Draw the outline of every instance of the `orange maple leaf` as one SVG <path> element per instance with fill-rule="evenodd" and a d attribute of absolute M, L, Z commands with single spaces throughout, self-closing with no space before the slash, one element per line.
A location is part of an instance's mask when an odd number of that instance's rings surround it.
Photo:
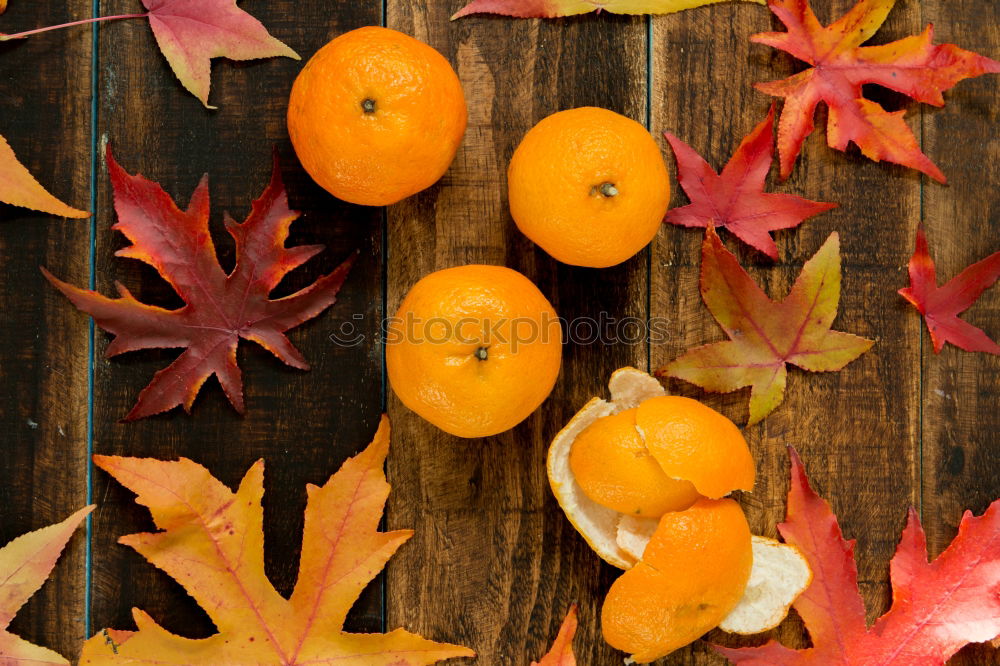
<path fill-rule="evenodd" d="M 8 665 L 41 666 L 48 664 L 69 664 L 67 660 L 53 651 L 26 641 L 6 630 L 18 610 L 45 582 L 70 538 L 84 519 L 95 507 L 89 506 L 78 511 L 60 523 L 43 528 L 19 537 L 0 549 L 0 664 Z"/>
<path fill-rule="evenodd" d="M 829 106 L 827 138 L 829 147 L 845 151 L 850 141 L 856 143 L 864 155 L 876 161 L 885 160 L 917 169 L 944 183 L 945 177 L 929 158 L 921 152 L 916 139 L 903 118 L 905 111 L 889 112 L 876 103 L 864 98 L 862 85 L 876 84 L 904 94 L 920 102 L 937 106 L 944 106 L 943 93 L 961 81 L 990 72 L 1000 72 L 1000 63 L 950 44 L 934 44 L 932 25 L 919 35 L 877 46 L 861 47 L 883 24 L 897 0 L 859 0 L 853 9 L 825 28 L 813 13 L 808 0 L 768 0 L 769 7 L 788 29 L 786 33 L 763 33 L 752 37 L 752 41 L 782 50 L 813 66 L 784 80 L 756 85 L 762 92 L 786 99 L 779 123 L 779 147 L 782 179 L 789 177 L 804 140 L 813 130 L 815 109 L 821 100 Z"/>
<path fill-rule="evenodd" d="M 49 193 L 31 174 L 25 166 L 18 161 L 13 150 L 3 136 L 0 136 L 0 202 L 68 218 L 90 218 L 90 213 L 70 207 Z M 0 12 L 2 12 L 4 0 L 0 0 Z"/>
<path fill-rule="evenodd" d="M 538 662 L 532 662 L 531 666 L 576 666 L 576 659 L 571 645 L 578 626 L 577 613 L 577 605 L 573 603 L 565 618 L 559 632 L 549 652 Z"/>
<path fill-rule="evenodd" d="M 382 469 L 389 447 L 389 422 L 384 416 L 371 446 L 346 462 L 323 487 L 309 485 L 298 581 L 288 600 L 274 589 L 264 572 L 263 514 L 263 460 L 252 466 L 234 494 L 200 465 L 183 458 L 176 462 L 97 455 L 94 462 L 138 495 L 136 502 L 148 507 L 160 532 L 129 535 L 119 539 L 178 581 L 205 610 L 219 631 L 208 639 L 189 639 L 169 633 L 139 609 L 132 611 L 138 631 L 103 631 L 85 643 L 80 664 L 145 664 L 199 666 L 302 665 L 335 664 L 339 666 L 417 666 L 455 657 L 475 657 L 475 652 L 460 646 L 433 642 L 399 628 L 387 634 L 353 634 L 342 631 L 345 617 L 366 585 L 376 576 L 400 545 L 413 534 L 410 530 L 378 532 L 378 526 L 390 488 Z"/>

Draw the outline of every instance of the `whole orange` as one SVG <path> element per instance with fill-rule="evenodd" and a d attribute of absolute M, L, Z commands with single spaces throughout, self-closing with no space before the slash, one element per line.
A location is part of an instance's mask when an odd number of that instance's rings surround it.
<path fill-rule="evenodd" d="M 461 84 L 449 62 L 432 47 L 400 32 L 380 27 L 365 27 L 340 35 L 317 52 L 298 76 L 292 90 L 288 112 L 288 128 L 294 148 L 306 171 L 331 194 L 348 202 L 366 205 L 389 205 L 418 192 L 438 181 L 452 163 L 466 129 L 467 112 Z"/>
<path fill-rule="evenodd" d="M 670 192 L 669 176 L 659 148 L 647 130 L 637 122 L 607 109 L 584 107 L 555 113 L 542 120 L 527 133 L 513 155 L 508 170 L 508 191 L 511 215 L 522 232 L 556 259 L 568 264 L 591 267 L 606 267 L 618 264 L 635 255 L 653 239 L 669 206 Z"/>
<path fill-rule="evenodd" d="M 446 432 L 462 437 L 483 437 L 506 431 L 521 422 L 543 402 L 554 386 L 561 364 L 562 327 L 551 304 L 530 280 L 514 270 L 498 266 L 468 265 L 436 271 L 419 280 L 405 297 L 387 329 L 386 354 L 388 377 L 394 392 L 407 407 Z"/>

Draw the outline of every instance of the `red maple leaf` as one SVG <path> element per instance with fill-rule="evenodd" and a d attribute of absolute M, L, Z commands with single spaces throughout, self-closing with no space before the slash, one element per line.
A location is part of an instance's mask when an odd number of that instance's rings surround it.
<path fill-rule="evenodd" d="M 866 625 L 863 601 L 858 589 L 853 540 L 845 540 L 831 506 L 811 489 L 804 468 L 794 449 L 790 449 L 791 478 L 786 521 L 777 527 L 785 541 L 801 549 L 814 573 L 814 581 L 793 605 L 809 631 L 813 647 L 796 651 L 773 641 L 756 648 L 714 648 L 734 663 L 761 666 L 821 665 L 826 666 L 922 666 L 941 665 L 968 643 L 987 641 L 1000 634 L 1000 500 L 994 501 L 982 516 L 974 518 L 968 510 L 961 520 L 958 535 L 941 555 L 929 564 L 925 536 L 915 509 L 911 509 L 897 551 L 890 564 L 894 604 L 870 629 Z"/>
<path fill-rule="evenodd" d="M 937 287 L 935 264 L 929 254 L 927 241 L 923 229 L 918 229 L 915 251 L 909 263 L 910 287 L 898 290 L 923 316 L 934 346 L 935 352 L 940 353 L 947 341 L 967 351 L 1000 354 L 1000 346 L 992 340 L 980 329 L 958 318 L 958 314 L 971 307 L 985 290 L 994 284 L 1000 276 L 1000 252 L 996 252 L 985 259 L 969 266 L 943 286 Z"/>
<path fill-rule="evenodd" d="M 122 284 L 117 284 L 121 297 L 115 300 L 61 281 L 42 269 L 47 278 L 81 310 L 93 316 L 98 325 L 115 336 L 107 350 L 108 358 L 129 351 L 154 348 L 186 348 L 177 360 L 157 373 L 124 420 L 131 421 L 159 413 L 181 405 L 189 412 L 203 382 L 214 374 L 237 412 L 244 413 L 241 373 L 235 359 L 239 338 L 255 341 L 290 366 L 305 370 L 310 366 L 283 333 L 317 315 L 333 304 L 353 262 L 353 256 L 332 272 L 290 296 L 274 300 L 267 297 L 286 275 L 324 249 L 319 245 L 285 248 L 289 227 L 299 214 L 289 208 L 276 153 L 272 179 L 245 222 L 239 224 L 226 215 L 225 226 L 236 242 L 237 265 L 228 276 L 220 266 L 208 226 L 209 202 L 207 174 L 196 188 L 187 211 L 182 211 L 159 185 L 140 176 L 129 175 L 114 159 L 109 147 L 107 157 L 119 221 L 112 228 L 125 234 L 133 245 L 118 251 L 115 256 L 137 259 L 153 266 L 187 304 L 179 309 L 169 310 L 140 303 Z"/>
<path fill-rule="evenodd" d="M 863 98 L 863 84 L 876 84 L 904 94 L 920 102 L 938 106 L 944 106 L 942 94 L 962 80 L 991 72 L 1000 72 L 1000 63 L 950 44 L 933 45 L 933 26 L 928 26 L 924 33 L 882 45 L 864 47 L 860 46 L 877 31 L 894 5 L 896 0 L 859 0 L 852 10 L 828 27 L 822 26 L 806 0 L 768 0 L 769 7 L 787 28 L 788 32 L 757 34 L 751 40 L 786 52 L 813 66 L 784 80 L 756 85 L 762 92 L 786 99 L 780 120 L 778 140 L 782 179 L 789 176 L 805 139 L 814 130 L 814 113 L 819 102 L 825 102 L 829 108 L 827 139 L 829 147 L 845 151 L 849 142 L 857 144 L 864 155 L 876 161 L 886 160 L 917 169 L 942 182 L 946 179 L 929 158 L 921 152 L 916 139 L 903 118 L 905 111 L 889 112 L 876 103 Z"/>
<path fill-rule="evenodd" d="M 691 201 L 689 205 L 672 209 L 666 215 L 665 222 L 686 227 L 725 227 L 744 242 L 775 259 L 779 255 L 770 231 L 795 227 L 811 216 L 834 208 L 837 204 L 816 202 L 788 194 L 762 192 L 773 157 L 773 131 L 774 109 L 773 104 L 768 115 L 742 142 L 720 175 L 700 155 L 673 134 L 664 133 L 674 152 L 678 167 L 678 180 Z"/>

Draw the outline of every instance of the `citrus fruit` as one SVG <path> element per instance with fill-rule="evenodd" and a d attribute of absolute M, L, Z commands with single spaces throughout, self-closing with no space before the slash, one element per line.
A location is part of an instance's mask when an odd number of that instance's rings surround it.
<path fill-rule="evenodd" d="M 350 203 L 370 205 L 389 205 L 429 187 L 445 173 L 454 158 L 466 129 L 467 113 L 462 87 L 450 63 L 432 47 L 400 32 L 380 27 L 363 27 L 336 37 L 313 56 L 294 82 L 288 109 L 288 129 L 297 155 L 312 178 L 333 195 Z"/>
<path fill-rule="evenodd" d="M 508 192 L 511 215 L 522 232 L 556 259 L 567 264 L 600 268 L 618 264 L 635 255 L 654 238 L 668 208 L 670 196 L 669 176 L 659 148 L 648 131 L 637 122 L 607 109 L 584 107 L 555 113 L 542 120 L 527 133 L 515 151 L 508 168 Z"/>
<path fill-rule="evenodd" d="M 753 464 L 739 430 L 722 415 L 695 401 L 668 396 L 656 378 L 631 367 L 614 372 L 609 382 L 611 400 L 593 397 L 554 438 L 548 452 L 547 469 L 552 490 L 569 520 L 601 558 L 622 569 L 630 570 L 638 565 L 663 519 L 678 512 L 668 510 L 655 519 L 634 513 L 628 504 L 615 507 L 609 494 L 602 495 L 591 475 L 601 474 L 626 486 L 620 492 L 647 506 L 664 491 L 645 481 L 647 456 L 643 453 L 630 459 L 619 452 L 638 446 L 626 427 L 631 425 L 642 445 L 667 479 L 674 483 L 693 481 L 695 504 L 708 500 L 700 495 L 726 493 L 737 488 L 750 488 L 753 483 Z M 796 548 L 767 538 L 752 536 L 752 569 L 737 605 L 719 622 L 723 630 L 744 634 L 760 633 L 776 626 L 784 619 L 792 602 L 807 588 L 812 578 L 807 562 Z M 669 439 L 662 431 L 672 428 L 680 432 L 673 448 L 668 446 Z M 698 431 L 705 446 L 700 446 L 678 422 Z M 671 565 L 670 571 L 682 577 L 686 572 Z M 668 474 L 662 464 L 673 470 Z"/>
<path fill-rule="evenodd" d="M 650 453 L 636 428 L 637 407 L 598 419 L 577 436 L 570 453 L 570 466 L 576 481 L 587 496 L 602 505 L 624 514 L 653 518 L 658 518 L 666 512 L 687 508 L 700 496 L 691 482 L 673 479 L 668 476 Z"/>
<path fill-rule="evenodd" d="M 693 641 L 717 625 L 735 608 L 742 597 L 750 576 L 753 559 L 750 530 L 741 507 L 731 499 L 714 500 L 702 498 L 686 510 L 664 514 L 646 548 L 642 560 L 612 584 L 602 609 L 602 628 L 605 639 L 613 647 L 630 653 L 635 662 L 645 663 L 661 657 Z"/>
<path fill-rule="evenodd" d="M 448 433 L 462 437 L 483 437 L 506 431 L 521 422 L 543 402 L 554 386 L 561 364 L 562 328 L 552 305 L 529 279 L 514 270 L 498 266 L 468 265 L 433 272 L 416 283 L 403 300 L 388 328 L 386 359 L 390 384 L 404 405 Z"/>
<path fill-rule="evenodd" d="M 696 400 L 678 396 L 660 396 L 644 401 L 637 409 L 636 424 L 651 455 L 668 477 L 688 479 L 701 494 L 713 498 L 722 497 L 737 489 L 749 491 L 754 488 L 755 464 L 743 435 L 734 423 L 724 415 Z"/>

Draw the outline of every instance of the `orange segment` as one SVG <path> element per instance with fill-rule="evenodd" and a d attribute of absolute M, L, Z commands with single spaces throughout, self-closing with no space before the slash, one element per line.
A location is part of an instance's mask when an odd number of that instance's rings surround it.
<path fill-rule="evenodd" d="M 588 497 L 599 504 L 625 514 L 651 518 L 659 517 L 665 512 L 688 508 L 699 496 L 691 482 L 673 479 L 666 475 L 650 454 L 636 429 L 636 408 L 598 419 L 577 436 L 570 453 L 570 467 L 578 484 Z"/>
<path fill-rule="evenodd" d="M 606 598 L 602 611 L 602 629 L 606 641 L 615 648 L 631 653 L 635 661 L 646 664 L 688 644 L 719 624 L 740 601 L 749 578 L 753 560 L 750 531 L 741 507 L 734 501 L 701 499 L 685 511 L 665 513 L 644 552 L 643 560 L 616 580 Z"/>
<path fill-rule="evenodd" d="M 713 498 L 723 497 L 734 490 L 753 490 L 755 475 L 755 464 L 743 435 L 731 420 L 713 409 L 695 400 L 677 396 L 663 396 L 647 400 L 637 409 L 636 424 L 650 453 L 668 476 L 690 480 L 701 494 Z"/>

